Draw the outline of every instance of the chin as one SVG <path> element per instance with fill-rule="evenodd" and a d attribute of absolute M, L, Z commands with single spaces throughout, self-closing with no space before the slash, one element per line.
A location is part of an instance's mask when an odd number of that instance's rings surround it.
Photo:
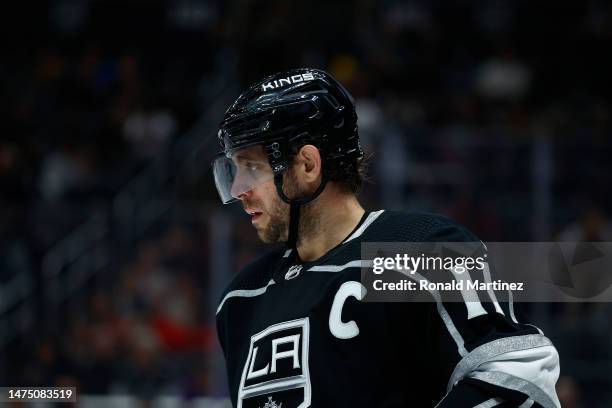
<path fill-rule="evenodd" d="M 285 237 L 281 237 L 275 234 L 270 233 L 268 229 L 261 227 L 256 228 L 256 229 L 259 239 L 263 242 L 267 244 L 271 244 L 275 243 L 284 242 L 287 240 L 286 235 Z"/>
<path fill-rule="evenodd" d="M 258 235 L 260 239 L 263 243 L 270 244 L 277 242 L 268 238 L 266 235 L 262 233 L 258 233 Z"/>
<path fill-rule="evenodd" d="M 270 243 L 271 241 L 268 236 L 267 232 L 265 228 L 260 226 L 255 226 L 256 232 L 260 240 L 265 243 Z"/>

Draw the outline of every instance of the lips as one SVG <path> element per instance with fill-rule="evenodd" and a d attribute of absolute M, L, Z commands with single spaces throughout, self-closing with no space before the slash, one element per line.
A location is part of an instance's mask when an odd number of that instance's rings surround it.
<path fill-rule="evenodd" d="M 245 209 L 245 210 L 251 217 L 252 222 L 259 218 L 262 214 L 262 213 L 263 212 L 252 209 Z"/>

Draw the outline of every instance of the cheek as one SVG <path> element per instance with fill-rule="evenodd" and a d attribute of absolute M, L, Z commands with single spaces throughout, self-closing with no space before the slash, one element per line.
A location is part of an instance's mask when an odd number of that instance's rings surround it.
<path fill-rule="evenodd" d="M 253 191 L 253 199 L 261 205 L 263 211 L 269 212 L 278 206 L 278 202 L 279 198 L 273 181 L 269 181 L 254 190 Z"/>

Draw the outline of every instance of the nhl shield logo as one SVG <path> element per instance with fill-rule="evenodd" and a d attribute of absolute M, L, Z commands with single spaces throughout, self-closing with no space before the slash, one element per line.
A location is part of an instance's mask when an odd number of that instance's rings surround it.
<path fill-rule="evenodd" d="M 309 370 L 309 318 L 303 318 L 273 325 L 251 337 L 249 352 L 245 361 L 237 396 L 237 408 L 303 408 L 310 407 L 311 401 L 311 384 Z"/>
<path fill-rule="evenodd" d="M 288 270 L 285 276 L 285 279 L 288 280 L 296 278 L 300 273 L 303 267 L 302 265 L 292 265 Z"/>

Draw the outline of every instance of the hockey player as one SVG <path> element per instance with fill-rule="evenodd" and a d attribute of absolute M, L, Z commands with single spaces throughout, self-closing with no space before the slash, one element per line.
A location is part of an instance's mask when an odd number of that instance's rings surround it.
<path fill-rule="evenodd" d="M 235 407 L 480 407 L 560 407 L 554 388 L 560 370 L 557 350 L 538 328 L 517 319 L 511 303 L 481 302 L 477 310 L 467 303 L 446 303 L 437 295 L 428 303 L 363 302 L 361 277 L 361 242 L 479 242 L 478 238 L 461 226 L 441 216 L 383 211 L 365 212 L 356 197 L 362 183 L 362 151 L 359 140 L 354 102 L 349 93 L 326 72 L 313 69 L 299 69 L 272 75 L 249 87 L 228 109 L 218 131 L 222 152 L 213 163 L 215 182 L 223 202 L 240 201 L 262 241 L 286 243 L 286 247 L 262 256 L 237 274 L 224 293 L 217 308 L 217 330 L 225 356 L 232 402 Z"/>

